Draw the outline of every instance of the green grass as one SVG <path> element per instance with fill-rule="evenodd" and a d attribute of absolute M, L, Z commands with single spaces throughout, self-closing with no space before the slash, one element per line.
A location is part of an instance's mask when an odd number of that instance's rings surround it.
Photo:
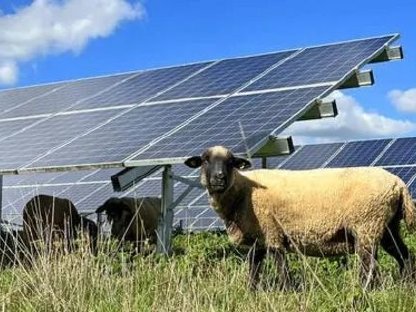
<path fill-rule="evenodd" d="M 175 255 L 168 258 L 157 255 L 137 256 L 132 260 L 126 253 L 102 253 L 96 258 L 82 252 L 66 255 L 59 255 L 39 257 L 30 267 L 20 265 L 0 271 L 0 310 L 6 311 L 251 311 L 416 311 L 416 286 L 410 282 L 403 282 L 399 279 L 396 266 L 392 259 L 380 252 L 380 264 L 382 276 L 381 284 L 374 290 L 363 292 L 358 282 L 355 257 L 349 257 L 347 270 L 339 261 L 326 259 L 305 258 L 300 255 L 290 255 L 291 273 L 297 287 L 291 291 L 281 292 L 274 287 L 275 269 L 270 258 L 266 263 L 260 290 L 256 292 L 249 291 L 247 285 L 248 267 L 244 259 L 246 254 L 229 244 L 226 236 L 213 233 L 203 233 L 196 235 L 180 235 L 174 238 Z M 416 238 L 407 234 L 406 242 L 416 251 Z"/>

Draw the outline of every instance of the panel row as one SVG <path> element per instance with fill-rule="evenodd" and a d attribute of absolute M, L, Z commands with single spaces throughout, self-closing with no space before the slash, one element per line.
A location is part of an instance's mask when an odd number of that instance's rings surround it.
<path fill-rule="evenodd" d="M 110 181 L 110 176 L 116 173 L 121 169 L 114 168 L 91 171 L 81 171 L 39 174 L 35 175 L 9 176 L 4 177 L 3 208 L 3 215 L 7 220 L 20 213 L 25 203 L 34 195 L 43 193 L 70 198 L 77 206 L 80 211 L 87 212 L 93 211 L 103 202 L 111 196 L 161 196 L 161 175 L 159 171 L 148 179 L 141 182 L 132 189 L 125 193 L 114 193 Z M 311 169 L 325 167 L 339 167 L 366 166 L 374 164 L 383 155 L 387 155 L 387 150 L 392 155 L 400 154 L 402 143 L 396 145 L 396 142 L 407 142 L 407 147 L 412 142 L 416 142 L 416 138 L 408 138 L 404 139 L 385 139 L 323 144 L 308 145 L 297 147 L 295 153 L 287 156 L 273 157 L 267 160 L 267 168 L 275 168 L 295 170 Z M 175 226 L 182 226 L 187 229 L 198 230 L 222 228 L 222 224 L 215 213 L 209 206 L 208 200 L 204 191 L 200 189 L 195 189 L 183 200 L 175 210 Z M 405 166 L 398 164 L 394 167 L 385 168 L 407 183 L 414 198 L 416 198 L 416 161 L 412 157 L 416 152 L 416 145 L 407 152 L 411 159 L 407 159 Z M 178 175 L 197 177 L 199 172 L 182 165 L 174 165 L 173 172 Z M 186 189 L 186 185 L 179 183 L 175 183 L 175 199 Z M 253 159 L 254 168 L 258 168 L 262 165 L 260 159 Z"/>

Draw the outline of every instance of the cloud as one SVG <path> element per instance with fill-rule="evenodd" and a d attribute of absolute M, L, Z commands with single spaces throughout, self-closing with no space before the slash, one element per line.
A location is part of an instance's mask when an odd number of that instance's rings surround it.
<path fill-rule="evenodd" d="M 400 90 L 393 90 L 389 92 L 388 96 L 389 98 L 398 110 L 404 112 L 416 112 L 416 88 L 412 88 L 404 91 Z"/>
<path fill-rule="evenodd" d="M 5 63 L 0 63 L 0 83 L 9 84 L 13 84 L 17 82 L 18 76 L 18 68 L 15 62 L 3 62 Z"/>
<path fill-rule="evenodd" d="M 317 120 L 296 122 L 285 130 L 282 134 L 287 135 L 292 135 L 296 144 L 332 142 L 359 139 L 363 139 L 400 136 L 416 130 L 416 124 L 406 120 L 398 120 L 387 117 L 380 114 L 366 111 L 352 96 L 346 95 L 336 90 L 330 97 L 336 100 L 339 112 L 337 118 L 329 118 Z"/>
<path fill-rule="evenodd" d="M 123 21 L 133 20 L 144 17 L 144 10 L 139 3 L 132 4 L 125 0 L 34 0 L 30 5 L 17 9 L 14 13 L 5 15 L 0 13 L 0 84 L 12 84 L 16 82 L 18 75 L 18 64 L 32 59 L 36 57 L 67 52 L 79 53 L 91 39 L 101 38 L 111 35 Z"/>

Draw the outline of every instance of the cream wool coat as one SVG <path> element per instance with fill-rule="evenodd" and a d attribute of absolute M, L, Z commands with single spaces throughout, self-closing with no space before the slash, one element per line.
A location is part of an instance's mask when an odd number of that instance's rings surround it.
<path fill-rule="evenodd" d="M 261 245 L 278 249 L 287 249 L 291 251 L 301 251 L 311 256 L 335 255 L 353 252 L 355 243 L 365 246 L 373 246 L 381 240 L 388 224 L 397 213 L 401 214 L 410 228 L 415 224 L 415 210 L 410 194 L 403 180 L 383 169 L 370 167 L 361 168 L 321 169 L 297 171 L 281 170 L 256 170 L 244 172 L 234 171 L 234 183 L 224 194 L 210 196 L 211 205 L 225 221 L 231 241 L 241 245 L 250 244 L 255 240 Z"/>

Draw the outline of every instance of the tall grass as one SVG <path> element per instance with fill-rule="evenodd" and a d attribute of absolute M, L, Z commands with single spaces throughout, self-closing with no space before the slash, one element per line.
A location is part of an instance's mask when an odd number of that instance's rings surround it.
<path fill-rule="evenodd" d="M 404 282 L 398 277 L 396 264 L 390 258 L 381 252 L 380 263 L 382 277 L 380 285 L 376 289 L 363 292 L 357 280 L 356 260 L 353 256 L 348 258 L 348 270 L 343 262 L 325 259 L 308 258 L 297 255 L 290 256 L 290 264 L 294 285 L 290 291 L 280 291 L 273 285 L 277 273 L 270 258 L 266 263 L 262 277 L 261 289 L 256 292 L 249 291 L 247 285 L 248 266 L 245 261 L 245 252 L 233 248 L 228 242 L 226 236 L 213 233 L 203 233 L 195 235 L 179 235 L 174 238 L 175 255 L 168 257 L 152 254 L 132 257 L 127 253 L 117 252 L 106 244 L 102 244 L 98 257 L 92 257 L 86 248 L 64 255 L 60 253 L 42 254 L 32 259 L 30 264 L 21 263 L 0 272 L 0 306 L 3 311 L 189 311 L 389 311 L 416 311 L 416 286 L 411 282 Z M 407 241 L 412 247 L 416 247 L 416 241 L 408 235 Z"/>

